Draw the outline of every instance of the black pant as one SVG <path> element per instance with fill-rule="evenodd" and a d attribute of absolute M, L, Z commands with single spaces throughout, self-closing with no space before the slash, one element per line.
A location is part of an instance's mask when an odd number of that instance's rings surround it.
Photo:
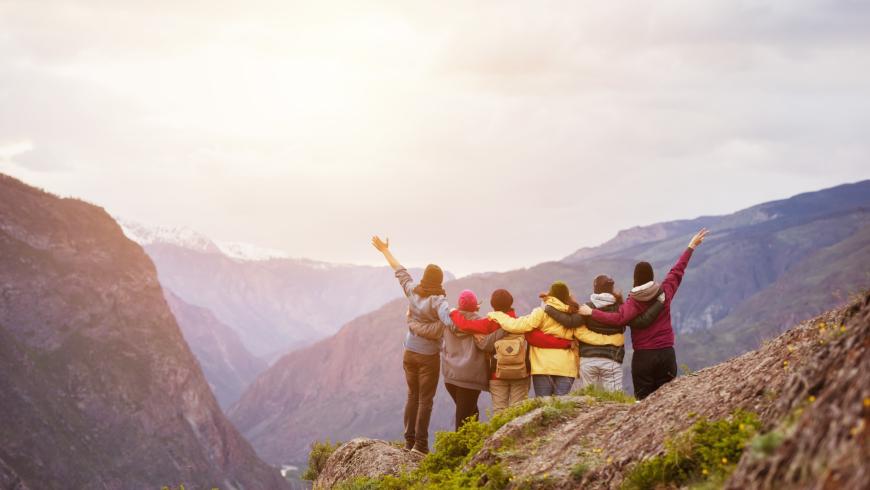
<path fill-rule="evenodd" d="M 455 430 L 458 430 L 466 421 L 469 417 L 474 416 L 479 420 L 478 398 L 480 394 L 480 390 L 469 389 L 457 386 L 449 383 L 445 383 L 445 387 L 452 398 L 456 406 L 455 415 Z"/>
<path fill-rule="evenodd" d="M 404 433 L 407 449 L 414 448 L 425 453 L 428 452 L 428 431 L 435 393 L 440 372 L 440 354 L 426 355 L 404 350 L 403 365 L 408 389 L 408 393 L 404 415 Z"/>
<path fill-rule="evenodd" d="M 632 359 L 632 379 L 636 398 L 640 401 L 676 377 L 677 366 L 674 348 L 670 347 L 662 349 L 642 350 L 635 350 Z"/>

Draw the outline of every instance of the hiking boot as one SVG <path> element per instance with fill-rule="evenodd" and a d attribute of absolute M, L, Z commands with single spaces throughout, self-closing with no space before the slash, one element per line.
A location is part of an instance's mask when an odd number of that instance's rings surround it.
<path fill-rule="evenodd" d="M 404 449 L 407 451 L 411 451 L 414 447 L 414 442 L 412 441 L 410 442 L 406 442 Z"/>
<path fill-rule="evenodd" d="M 422 449 L 415 447 L 414 446 L 411 450 L 412 453 L 418 454 L 423 456 L 427 455 L 429 451 L 428 450 L 427 448 L 422 448 Z"/>

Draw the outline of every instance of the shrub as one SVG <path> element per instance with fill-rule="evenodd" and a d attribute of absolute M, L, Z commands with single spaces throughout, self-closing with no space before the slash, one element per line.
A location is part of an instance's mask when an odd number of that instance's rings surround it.
<path fill-rule="evenodd" d="M 720 480 L 732 470 L 742 454 L 747 442 L 753 437 L 760 427 L 760 422 L 755 414 L 739 410 L 726 419 L 715 421 L 699 420 L 688 430 L 665 442 L 665 450 L 664 454 L 639 462 L 629 472 L 623 484 L 623 488 L 632 489 L 645 489 L 654 488 L 659 485 L 682 485 L 713 480 Z"/>
<path fill-rule="evenodd" d="M 572 466 L 570 473 L 573 480 L 578 481 L 582 480 L 583 476 L 587 473 L 589 469 L 589 464 L 583 461 L 581 461 Z"/>
<path fill-rule="evenodd" d="M 437 432 L 433 451 L 424 458 L 416 469 L 396 476 L 389 475 L 378 478 L 358 478 L 341 484 L 337 487 L 342 490 L 369 490 L 380 489 L 389 490 L 412 489 L 502 489 L 508 485 L 511 475 L 502 464 L 488 465 L 479 464 L 467 471 L 462 471 L 470 460 L 482 447 L 486 439 L 507 423 L 540 407 L 544 407 L 549 411 L 542 416 L 542 421 L 564 414 L 566 410 L 574 408 L 574 404 L 557 398 L 548 400 L 541 398 L 534 398 L 503 410 L 493 415 L 488 423 L 473 419 L 467 422 L 457 432 Z"/>
<path fill-rule="evenodd" d="M 305 480 L 315 480 L 323 469 L 326 462 L 333 453 L 341 444 L 340 442 L 333 444 L 327 439 L 325 442 L 315 441 L 311 443 L 311 450 L 308 457 L 308 465 L 301 478 Z"/>
<path fill-rule="evenodd" d="M 609 401 L 621 403 L 634 403 L 636 399 L 623 391 L 609 391 L 590 385 L 574 391 L 571 394 L 575 396 L 589 396 L 601 401 Z"/>

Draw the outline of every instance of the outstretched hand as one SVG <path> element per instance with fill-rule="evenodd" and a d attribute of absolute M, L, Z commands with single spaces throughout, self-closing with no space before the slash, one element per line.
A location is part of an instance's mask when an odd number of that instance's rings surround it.
<path fill-rule="evenodd" d="M 578 312 L 579 314 L 584 316 L 588 316 L 592 314 L 592 308 L 585 304 L 581 305 L 580 306 Z"/>
<path fill-rule="evenodd" d="M 386 242 L 377 236 L 372 236 L 372 245 L 379 251 L 383 253 L 389 250 L 389 238 L 386 238 Z"/>
<path fill-rule="evenodd" d="M 709 232 L 706 228 L 702 228 L 700 231 L 693 236 L 688 246 L 689 248 L 694 249 L 703 242 Z"/>

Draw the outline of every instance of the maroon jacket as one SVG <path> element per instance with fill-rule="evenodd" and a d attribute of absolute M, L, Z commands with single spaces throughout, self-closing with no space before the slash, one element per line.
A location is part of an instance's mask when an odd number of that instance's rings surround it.
<path fill-rule="evenodd" d="M 680 257 L 662 282 L 661 287 L 666 296 L 664 307 L 662 311 L 649 327 L 641 329 L 632 328 L 631 332 L 633 349 L 638 350 L 662 349 L 674 346 L 674 332 L 671 320 L 670 305 L 680 284 L 686 268 L 694 250 L 688 247 Z M 629 297 L 627 301 L 615 312 L 606 312 L 596 309 L 592 311 L 591 318 L 608 325 L 624 325 L 628 324 L 648 307 L 647 303 L 638 302 L 633 297 Z"/>

